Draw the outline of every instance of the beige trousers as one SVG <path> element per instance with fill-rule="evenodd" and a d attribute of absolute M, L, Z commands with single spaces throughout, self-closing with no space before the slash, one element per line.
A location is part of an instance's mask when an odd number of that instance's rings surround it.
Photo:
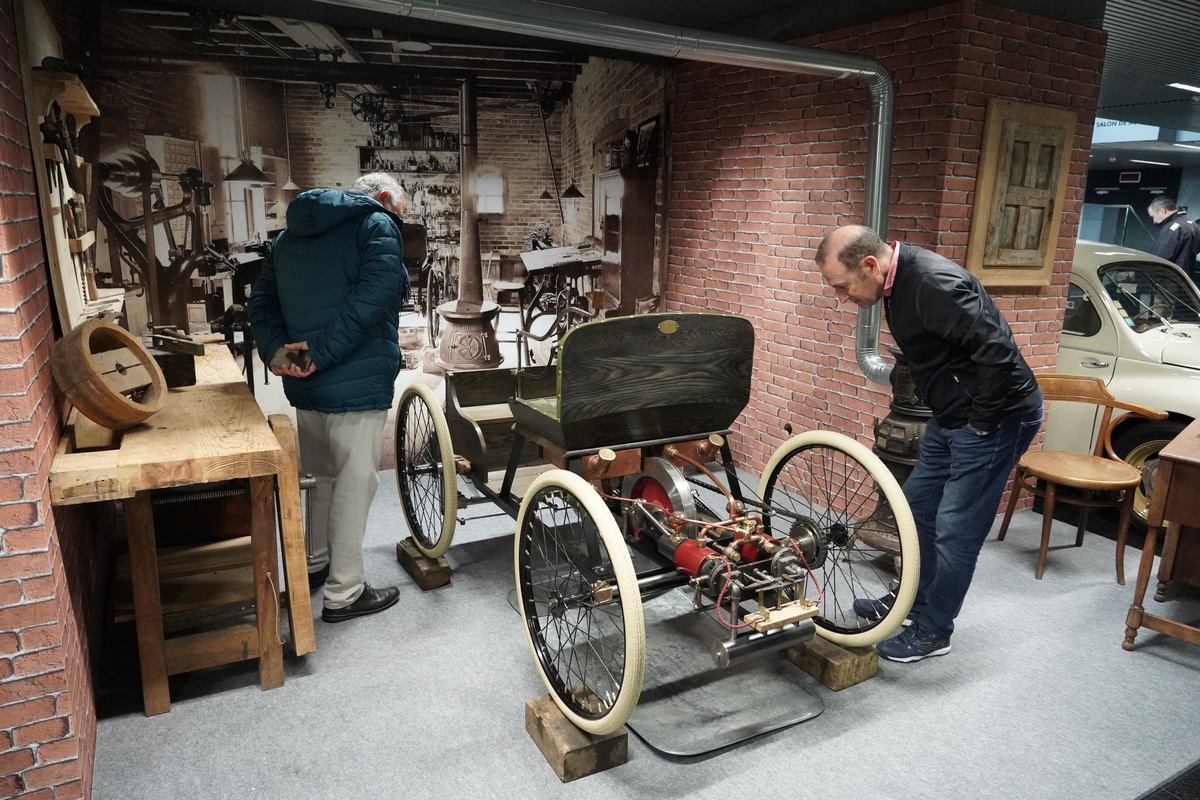
<path fill-rule="evenodd" d="M 312 538 L 309 563 L 310 572 L 329 563 L 330 572 L 324 588 L 324 607 L 342 608 L 354 602 L 363 591 L 365 574 L 362 550 L 368 514 L 378 483 L 378 474 L 387 410 L 330 414 L 296 409 L 302 470 L 314 476 L 316 483 L 312 500 L 312 517 L 308 526 Z"/>

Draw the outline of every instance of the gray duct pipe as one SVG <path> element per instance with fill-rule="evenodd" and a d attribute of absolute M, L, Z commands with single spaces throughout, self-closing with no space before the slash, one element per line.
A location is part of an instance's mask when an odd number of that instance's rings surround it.
<path fill-rule="evenodd" d="M 859 79 L 867 83 L 873 100 L 869 125 L 864 222 L 886 239 L 894 90 L 890 75 L 879 62 L 867 58 L 665 25 L 527 0 L 314 0 L 325 4 L 389 13 L 453 25 L 504 31 L 511 33 L 672 58 L 803 74 Z M 880 313 L 879 304 L 859 311 L 856 333 L 856 357 L 863 374 L 874 383 L 887 384 L 891 367 L 878 352 Z"/>

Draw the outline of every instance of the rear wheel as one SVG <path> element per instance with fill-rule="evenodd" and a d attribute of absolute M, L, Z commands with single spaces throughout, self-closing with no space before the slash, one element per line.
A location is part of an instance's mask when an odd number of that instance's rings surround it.
<path fill-rule="evenodd" d="M 1146 528 L 1150 494 L 1155 482 L 1158 463 L 1158 453 L 1186 427 L 1186 423 L 1178 420 L 1166 420 L 1142 423 L 1125 430 L 1112 441 L 1113 452 L 1123 460 L 1142 471 L 1142 481 L 1136 490 L 1134 500 L 1134 521 L 1142 530 Z"/>
<path fill-rule="evenodd" d="M 618 730 L 628 719 L 640 696 L 645 662 L 645 632 L 639 587 L 629 554 L 610 511 L 593 488 L 578 475 L 554 468 L 535 479 L 519 510 L 514 548 L 518 607 L 524 619 L 526 633 L 538 670 L 554 701 L 571 722 L 588 733 L 602 735 Z"/>
<path fill-rule="evenodd" d="M 403 390 L 397 415 L 395 440 L 397 461 L 396 478 L 404 515 L 416 546 L 428 558 L 437 558 L 444 554 L 452 542 L 457 510 L 457 484 L 454 458 L 448 426 L 441 406 L 431 391 L 422 384 L 411 384 Z"/>
<path fill-rule="evenodd" d="M 849 646 L 869 646 L 883 640 L 898 628 L 911 609 L 919 575 L 919 546 L 911 512 L 898 483 L 883 463 L 863 445 L 843 435 L 826 431 L 815 431 L 794 436 L 774 453 L 759 484 L 759 494 L 765 507 L 764 518 L 772 536 L 791 538 L 813 576 L 806 588 L 806 596 L 818 604 L 817 633 L 830 641 Z M 854 612 L 854 599 L 883 599 L 889 606 L 884 613 L 861 618 Z M 899 542 L 899 555 L 894 552 L 896 538 Z"/>
<path fill-rule="evenodd" d="M 446 300 L 445 279 L 443 274 L 435 270 L 430 270 L 427 291 L 427 318 L 430 346 L 436 348 L 440 340 L 441 317 L 437 310 L 438 306 Z"/>

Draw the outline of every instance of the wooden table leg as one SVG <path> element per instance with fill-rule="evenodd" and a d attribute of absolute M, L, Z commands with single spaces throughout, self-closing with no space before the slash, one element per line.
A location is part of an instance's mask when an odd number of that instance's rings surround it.
<path fill-rule="evenodd" d="M 300 507 L 297 448 L 293 423 L 286 414 L 270 415 L 268 420 L 283 450 L 284 462 L 277 476 L 278 506 L 280 522 L 280 534 L 287 588 L 289 619 L 292 643 L 297 656 L 315 652 L 316 648 L 311 602 L 308 590 L 307 562 L 302 513 Z"/>
<path fill-rule="evenodd" d="M 147 716 L 170 712 L 170 703 L 164 632 L 163 628 L 156 545 L 150 491 L 142 491 L 124 502 L 126 521 L 131 579 L 144 703 L 144 712 Z"/>
<path fill-rule="evenodd" d="M 280 637 L 278 556 L 275 544 L 274 475 L 250 477 L 251 513 L 251 531 L 254 575 L 256 594 L 256 616 L 258 635 L 260 685 L 262 689 L 272 689 L 283 685 L 282 642 Z"/>
<path fill-rule="evenodd" d="M 1150 578 L 1154 558 L 1157 535 L 1160 528 L 1152 525 L 1148 528 L 1142 551 L 1135 588 L 1134 600 L 1129 609 L 1127 616 L 1125 637 L 1121 647 L 1130 652 L 1135 649 L 1134 640 L 1143 619 L 1144 611 L 1143 602 Z"/>
<path fill-rule="evenodd" d="M 1154 599 L 1158 602 L 1165 602 L 1167 589 L 1172 579 L 1173 571 L 1180 535 L 1180 523 L 1168 522 L 1163 547 L 1163 552 L 1158 573 L 1158 582 Z"/>

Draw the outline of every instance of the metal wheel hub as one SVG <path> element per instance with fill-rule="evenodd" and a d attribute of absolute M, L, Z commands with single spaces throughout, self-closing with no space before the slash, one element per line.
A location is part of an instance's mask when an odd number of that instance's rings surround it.
<path fill-rule="evenodd" d="M 824 564 L 828 550 L 815 522 L 809 518 L 803 517 L 794 522 L 788 534 L 789 538 L 795 543 L 805 562 L 810 569 L 817 569 Z M 846 530 L 840 526 L 834 526 L 841 531 L 844 540 Z"/>

